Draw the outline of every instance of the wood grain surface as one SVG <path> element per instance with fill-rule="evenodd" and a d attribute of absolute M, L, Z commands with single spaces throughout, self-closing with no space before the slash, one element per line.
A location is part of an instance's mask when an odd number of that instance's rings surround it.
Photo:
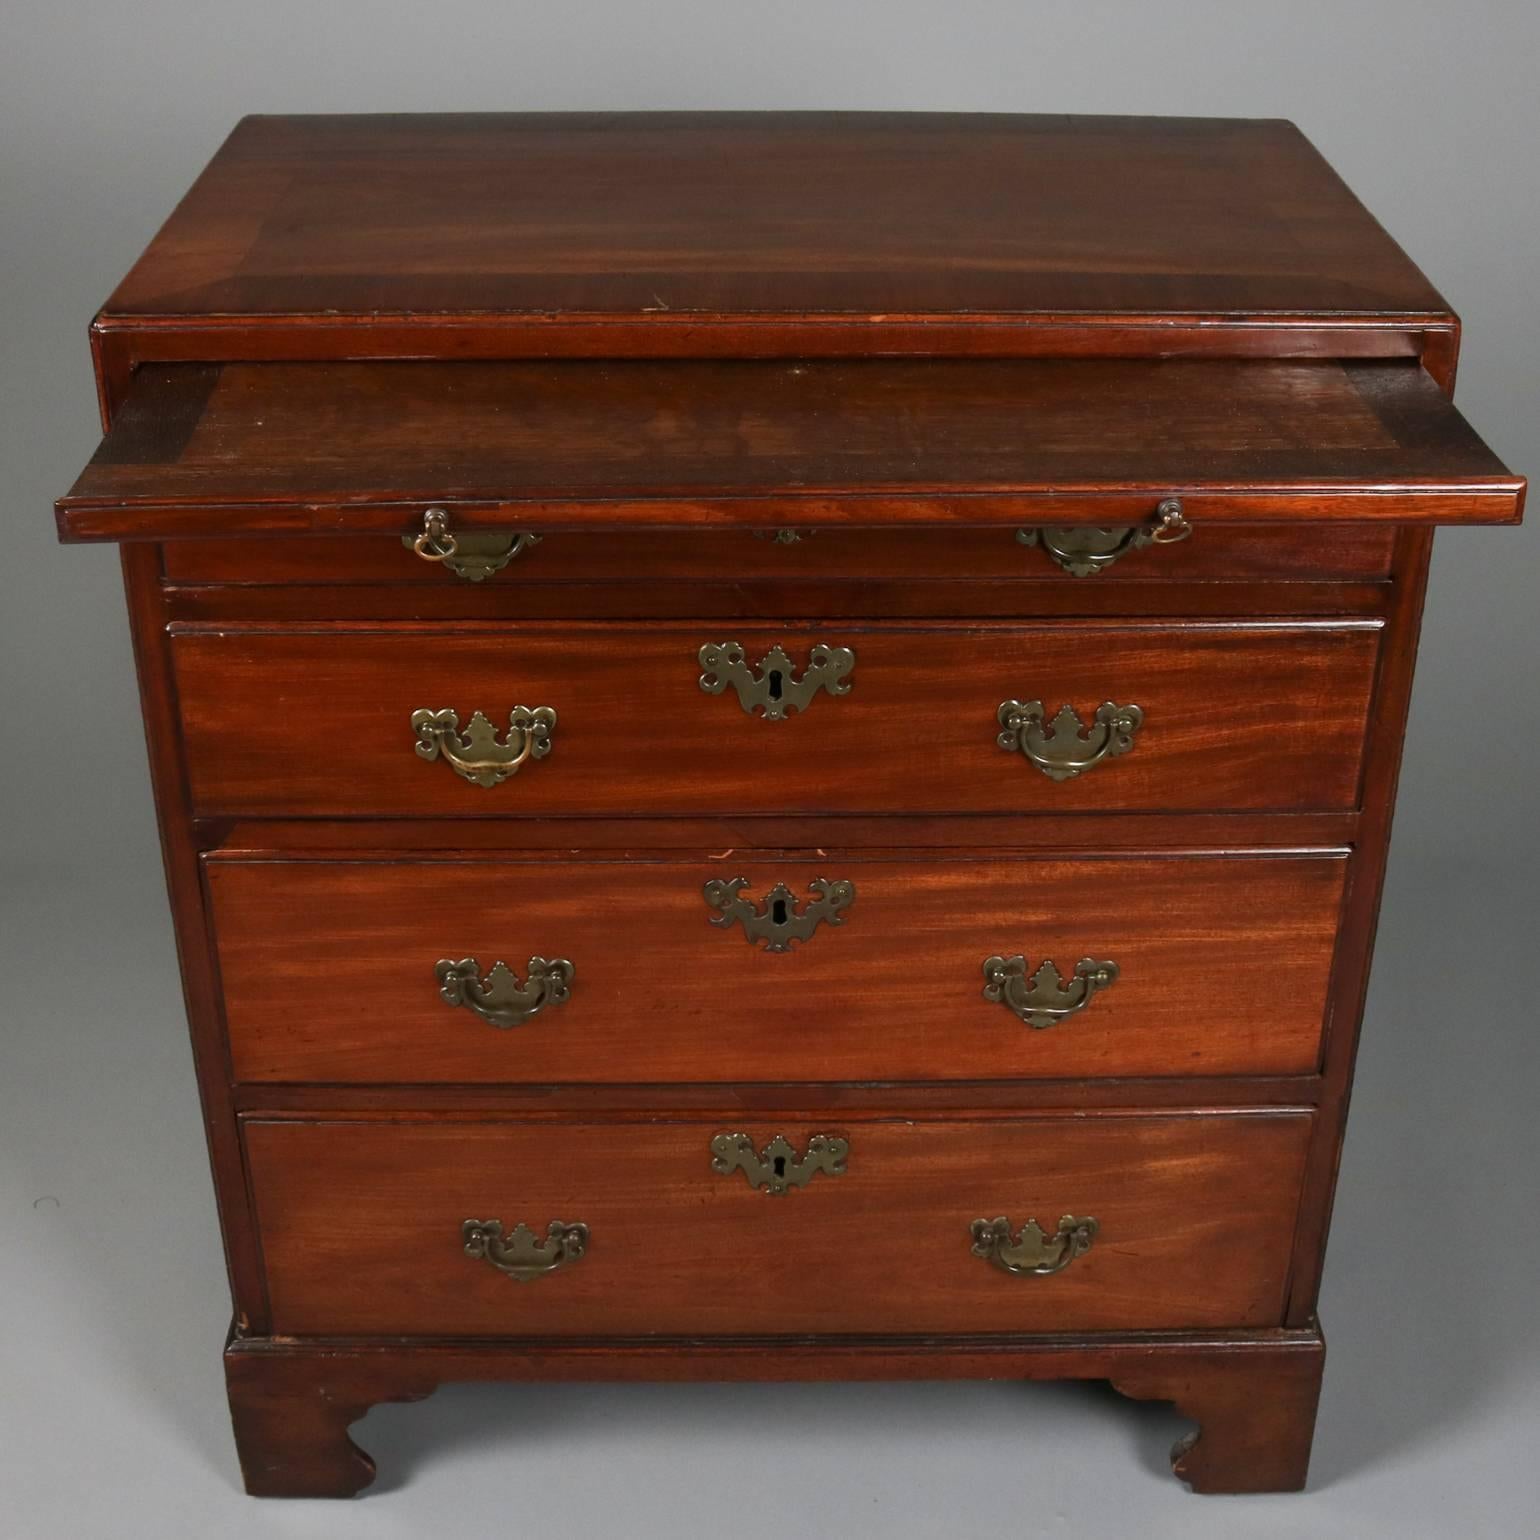
<path fill-rule="evenodd" d="M 1348 361 L 871 359 L 854 361 L 371 362 L 146 366 L 93 460 L 58 507 L 64 536 L 82 539 L 419 529 L 424 505 L 445 504 L 462 527 L 510 520 L 536 527 L 852 524 L 1145 523 L 1161 500 L 1180 495 L 1195 520 L 1507 522 L 1517 518 L 1524 482 L 1506 470 L 1417 363 Z"/>
<path fill-rule="evenodd" d="M 973 812 L 1279 809 L 1322 812 L 1356 805 L 1360 756 L 1380 634 L 1375 623 L 908 627 L 833 622 L 792 632 L 680 626 L 181 629 L 172 639 L 194 804 L 201 814 L 430 815 Z M 1008 699 L 1072 705 L 1087 726 L 1103 701 L 1140 705 L 1145 720 L 1131 751 L 1059 783 L 998 743 L 998 707 Z M 700 647 L 738 640 L 754 665 L 779 644 L 802 670 L 817 643 L 851 647 L 857 655 L 848 695 L 815 695 L 806 709 L 778 722 L 745 712 L 733 690 L 711 696 L 700 689 Z M 457 711 L 463 728 L 479 710 L 505 731 L 515 705 L 556 710 L 550 753 L 499 786 L 484 789 L 416 755 L 410 717 L 418 708 Z"/>
<path fill-rule="evenodd" d="M 254 1495 L 351 1497 L 374 1479 L 375 1464 L 347 1434 L 374 1403 L 421 1400 L 447 1383 L 501 1381 L 522 1384 L 656 1380 L 688 1382 L 917 1379 L 1102 1380 L 1133 1399 L 1171 1402 L 1199 1427 L 1171 1450 L 1172 1469 L 1197 1493 L 1296 1492 L 1305 1484 L 1325 1352 L 1319 1325 L 1298 1330 L 1102 1333 L 1075 1338 L 1008 1335 L 681 1338 L 639 1337 L 579 1341 L 542 1338 L 445 1341 L 231 1340 L 224 1355 L 232 1413 L 247 1491 Z"/>
<path fill-rule="evenodd" d="M 771 539 L 776 531 L 575 531 L 543 538 L 488 581 L 468 583 L 440 564 L 422 560 L 389 534 L 364 540 L 347 537 L 184 539 L 165 546 L 165 579 L 170 584 L 264 588 L 276 585 L 324 585 L 334 606 L 340 590 L 411 587 L 420 606 L 424 589 L 443 596 L 444 614 L 469 614 L 489 596 L 506 595 L 510 616 L 529 603 L 531 593 L 561 584 L 561 595 L 544 595 L 547 603 L 572 593 L 573 584 L 627 584 L 647 592 L 662 584 L 688 588 L 696 604 L 703 602 L 702 584 L 730 585 L 736 593 L 759 584 L 795 594 L 799 585 L 840 583 L 839 603 L 861 602 L 863 589 L 878 582 L 923 592 L 947 580 L 1009 582 L 1023 592 L 1023 605 L 1040 604 L 1055 590 L 1075 604 L 1094 604 L 1102 587 L 1121 591 L 1184 583 L 1380 581 L 1388 577 L 1395 530 L 1383 525 L 1206 526 L 1187 540 L 1130 551 L 1102 572 L 1086 579 L 1069 574 L 1040 548 L 1024 547 L 1012 529 L 796 529 L 791 544 Z M 824 589 L 822 604 L 836 597 Z"/>
<path fill-rule="evenodd" d="M 1279 1325 L 1309 1125 L 1308 1113 L 1088 1116 L 960 1122 L 747 1126 L 731 1111 L 719 1119 L 639 1126 L 355 1122 L 245 1121 L 244 1130 L 277 1334 L 546 1335 L 601 1333 L 1054 1331 Z M 746 1132 L 761 1146 L 782 1132 L 800 1152 L 816 1132 L 849 1137 L 847 1171 L 777 1197 L 752 1189 L 743 1174 L 713 1172 L 709 1140 L 718 1132 Z M 1005 1214 L 1017 1226 L 1034 1216 L 1051 1232 L 1063 1214 L 1097 1217 L 1101 1231 L 1089 1252 L 1053 1277 L 1014 1277 L 970 1254 L 970 1222 Z M 589 1254 L 554 1274 L 520 1284 L 463 1252 L 460 1227 L 466 1218 L 530 1224 L 542 1235 L 552 1219 L 588 1224 Z"/>
<path fill-rule="evenodd" d="M 315 1496 L 356 1492 L 373 1471 L 346 1431 L 375 1402 L 416 1398 L 453 1379 L 1105 1377 L 1130 1397 L 1171 1400 L 1202 1425 L 1175 1465 L 1199 1491 L 1293 1490 L 1304 1483 L 1324 1349 L 1316 1314 L 1435 522 L 1515 522 L 1525 491 L 1450 405 L 1461 332 L 1446 303 L 1290 124 L 1252 121 L 815 113 L 386 116 L 244 120 L 98 318 L 91 334 L 106 440 L 57 515 L 64 539 L 121 539 L 166 865 L 234 1305 L 228 1390 L 249 1491 Z M 775 724 L 697 688 L 699 647 L 730 640 L 804 660 L 815 642 L 855 648 L 851 693 Z M 489 792 L 415 756 L 408 716 L 419 706 L 506 717 L 518 703 L 558 710 L 551 755 Z M 995 744 L 997 705 L 1009 699 L 1145 710 L 1134 751 L 1057 785 Z M 707 925 L 701 882 L 742 871 L 752 892 L 844 874 L 858 885 L 847 923 L 780 957 Z M 450 953 L 523 964 L 535 952 L 573 957 L 573 999 L 506 1033 L 438 1000 L 431 964 Z M 1123 973 L 1085 1012 L 1038 1033 L 981 996 L 984 954 L 1111 955 Z M 848 1137 L 849 1170 L 777 1199 L 709 1169 L 712 1133 Z M 1178 495 L 1195 534 L 1079 580 L 1014 541 L 1018 526 L 1142 524 Z M 1053 1278 L 1012 1278 L 969 1254 L 970 1221 L 1004 1214 L 1016 1226 L 1089 1213 L 1102 1225 L 1091 1251 Z M 523 1286 L 463 1253 L 461 1222 L 589 1223 L 583 1261 Z M 487 585 L 466 585 L 401 550 L 435 501 L 459 530 L 533 529 L 543 541 Z M 818 530 L 785 547 L 750 534 Z"/>
<path fill-rule="evenodd" d="M 864 323 L 871 350 L 902 317 L 949 320 L 1050 311 L 1239 314 L 1283 309 L 1300 325 L 1312 314 L 1448 314 L 1444 301 L 1294 126 L 1277 120 L 816 112 L 812 113 L 608 113 L 255 117 L 244 119 L 105 308 L 107 318 L 230 316 L 488 314 L 556 321 L 578 313 L 637 320 L 684 349 L 713 317 L 851 315 Z"/>
<path fill-rule="evenodd" d="M 660 1083 L 960 1080 L 1308 1073 L 1315 1070 L 1346 864 L 1342 854 L 1060 860 L 787 855 L 715 854 L 690 860 L 211 862 L 207 868 L 235 1077 L 243 1081 L 345 1083 Z M 706 881 L 743 875 L 756 905 L 781 881 L 803 902 L 815 876 L 853 881 L 857 895 L 841 921 L 779 955 L 749 942 L 740 925 L 719 930 L 701 892 Z M 570 959 L 576 971 L 570 998 L 509 1031 L 441 1001 L 433 965 L 440 959 L 504 960 L 523 978 L 530 955 Z M 1082 956 L 1115 961 L 1118 981 L 1057 1025 L 1036 1031 L 983 995 L 982 960 L 1021 952 L 1034 968 L 1052 958 L 1067 980 Z"/>

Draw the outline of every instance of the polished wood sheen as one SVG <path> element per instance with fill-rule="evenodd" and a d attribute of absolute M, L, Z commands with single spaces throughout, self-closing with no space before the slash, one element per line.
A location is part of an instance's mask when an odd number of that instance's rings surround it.
<path fill-rule="evenodd" d="M 818 112 L 255 117 L 244 119 L 102 312 L 115 325 L 151 320 L 456 314 L 516 318 L 546 346 L 572 315 L 645 325 L 662 345 L 688 351 L 722 317 L 807 318 L 849 316 L 863 324 L 865 349 L 878 350 L 903 318 L 949 321 L 1011 318 L 1022 331 L 1034 314 L 1066 312 L 1234 315 L 1283 310 L 1297 326 L 1313 315 L 1448 315 L 1444 301 L 1293 125 L 1282 121 Z"/>
<path fill-rule="evenodd" d="M 1357 804 L 1360 754 L 1379 643 L 1377 623 L 1152 626 L 890 627 L 833 623 L 800 631 L 645 626 L 479 631 L 475 628 L 185 629 L 173 641 L 194 803 L 204 814 L 462 815 L 738 813 L 951 812 L 1285 809 L 1318 812 Z M 504 731 L 515 705 L 550 706 L 558 713 L 550 754 L 496 788 L 482 788 L 416 756 L 410 720 L 415 709 L 456 709 L 463 725 L 479 709 Z M 852 647 L 858 656 L 847 696 L 819 695 L 783 722 L 745 713 L 733 691 L 711 696 L 699 689 L 701 645 L 738 640 L 754 664 L 778 643 L 802 667 L 816 642 Z M 998 745 L 1000 703 L 1041 698 L 1050 714 L 1068 702 L 1088 725 L 1101 702 L 1138 703 L 1146 717 L 1133 750 L 1060 783 Z"/>
<path fill-rule="evenodd" d="M 416 533 L 425 503 L 449 507 L 461 527 L 511 520 L 551 529 L 599 525 L 1069 523 L 1148 522 L 1162 499 L 1180 495 L 1191 519 L 1506 522 L 1518 517 L 1522 485 L 1482 443 L 1421 368 L 1408 362 L 900 360 L 796 362 L 430 363 L 190 365 L 141 369 L 120 419 L 59 509 L 62 533 L 76 539 L 389 529 Z"/>
<path fill-rule="evenodd" d="M 348 1437 L 348 1428 L 377 1403 L 423 1400 L 442 1383 L 467 1381 L 570 1382 L 671 1379 L 680 1381 L 957 1379 L 1106 1380 L 1130 1399 L 1171 1402 L 1199 1427 L 1172 1449 L 1172 1468 L 1197 1493 L 1294 1492 L 1305 1486 L 1325 1343 L 1315 1326 L 1303 1330 L 1184 1333 L 1101 1333 L 1069 1339 L 1027 1335 L 775 1338 L 759 1336 L 676 1339 L 600 1338 L 574 1342 L 534 1338 L 436 1342 L 266 1341 L 231 1340 L 224 1364 L 246 1490 L 257 1496 L 352 1497 L 374 1480 L 375 1462 Z"/>
<path fill-rule="evenodd" d="M 805 604 L 800 592 L 815 584 L 821 605 L 831 601 L 825 584 L 840 582 L 843 604 L 882 581 L 884 604 L 956 580 L 970 584 L 960 601 L 977 611 L 984 581 L 1019 594 L 1023 614 L 1055 601 L 1081 606 L 1097 602 L 1086 578 L 1071 575 L 1040 549 L 1024 548 L 1010 528 L 915 529 L 797 527 L 786 527 L 796 540 L 774 540 L 777 530 L 571 532 L 542 539 L 491 580 L 470 584 L 442 565 L 416 557 L 400 542 L 343 537 L 187 539 L 163 546 L 167 584 L 186 586 L 324 585 L 334 607 L 342 591 L 407 584 L 417 590 L 414 607 L 429 593 L 443 614 L 463 616 L 497 605 L 512 618 L 526 612 L 533 599 L 549 603 L 593 601 L 573 585 L 626 585 L 628 603 L 655 603 L 659 585 L 683 589 L 695 614 L 711 599 L 702 584 L 729 586 L 728 603 L 742 605 L 745 591 L 757 585 L 781 604 Z M 1129 552 L 1094 578 L 1095 584 L 1136 591 L 1193 582 L 1231 584 L 1262 579 L 1305 583 L 1382 582 L 1390 576 L 1394 530 L 1377 525 L 1207 526 L 1195 538 Z"/>
<path fill-rule="evenodd" d="M 852 853 L 715 854 L 691 860 L 331 863 L 212 860 L 207 871 L 237 1080 L 354 1083 L 876 1081 L 1291 1073 L 1315 1069 L 1346 866 L 1340 852 L 1278 857 L 1166 855 L 1156 859 L 875 859 Z M 440 958 L 504 959 L 522 976 L 529 955 L 569 958 L 577 970 L 571 999 L 510 1032 L 441 1002 L 432 966 Z M 781 881 L 802 901 L 818 875 L 854 881 L 857 897 L 842 920 L 781 955 L 748 943 L 741 928 L 716 929 L 701 890 L 708 880 L 744 876 L 755 902 Z M 1113 959 L 1118 983 L 1055 1027 L 1034 1031 L 982 994 L 984 958 L 1017 953 L 1055 962 L 1067 978 L 1083 956 Z M 285 928 L 299 940 L 279 952 L 270 939 Z"/>
<path fill-rule="evenodd" d="M 1197 1422 L 1172 1465 L 1199 1492 L 1292 1491 L 1305 1484 L 1325 1347 L 1316 1316 L 1435 524 L 1516 521 L 1526 490 L 1450 404 L 1461 333 L 1447 304 L 1290 123 L 879 113 L 262 117 L 243 120 L 92 327 L 104 440 L 56 515 L 63 540 L 119 539 L 192 1047 L 234 1305 L 225 1369 L 242 1477 L 254 1495 L 351 1496 L 374 1474 L 347 1429 L 378 1402 L 416 1400 L 451 1381 L 1099 1379 Z M 849 692 L 772 722 L 698 686 L 704 644 L 786 649 L 799 673 L 817 643 L 855 649 Z M 1004 700 L 1143 710 L 1132 750 L 1058 783 L 995 743 Z M 556 710 L 550 755 L 489 790 L 414 752 L 414 710 L 507 717 L 516 705 Z M 742 876 L 751 900 L 827 877 L 856 885 L 843 919 L 777 955 L 710 921 L 703 884 Z M 571 997 L 504 1031 L 440 997 L 439 959 L 527 966 L 534 955 L 572 962 Z M 983 993 L 987 955 L 1074 968 L 1083 956 L 1119 966 L 1084 1008 L 1038 1031 Z M 848 1139 L 847 1169 L 775 1198 L 710 1165 L 713 1134 Z M 973 1219 L 1056 1227 L 1065 1214 L 1099 1221 L 1091 1248 L 1052 1276 L 1014 1277 L 971 1253 Z M 1020 528 L 1144 528 L 1174 498 L 1191 533 L 1079 578 L 1016 538 Z M 523 1284 L 464 1251 L 463 1221 L 590 1226 L 586 1256 Z M 541 536 L 501 573 L 472 584 L 402 548 L 436 506 L 458 534 L 516 530 Z"/>
<path fill-rule="evenodd" d="M 586 1332 L 704 1334 L 720 1333 L 1015 1332 L 1264 1325 L 1279 1318 L 1310 1118 L 1299 1112 L 1243 1114 L 740 1127 L 742 1115 L 678 1124 L 549 1126 L 248 1121 L 244 1124 L 276 1332 L 283 1335 L 544 1336 Z M 781 1132 L 801 1151 L 812 1133 L 838 1133 L 851 1143 L 844 1176 L 815 1175 L 806 1187 L 775 1198 L 711 1167 L 710 1137 L 722 1131 L 750 1133 L 759 1147 Z M 1089 1252 L 1053 1277 L 1017 1278 L 970 1254 L 970 1222 L 1005 1214 L 1018 1226 L 1035 1215 L 1050 1234 L 1064 1213 L 1095 1216 L 1101 1229 Z M 466 1218 L 526 1221 L 543 1236 L 549 1220 L 584 1221 L 592 1234 L 586 1256 L 560 1271 L 521 1285 L 463 1252 L 460 1226 Z"/>

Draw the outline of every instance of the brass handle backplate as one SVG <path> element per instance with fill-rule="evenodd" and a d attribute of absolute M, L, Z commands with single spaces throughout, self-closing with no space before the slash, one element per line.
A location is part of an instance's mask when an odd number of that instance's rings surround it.
<path fill-rule="evenodd" d="M 1108 527 L 1082 526 L 1025 528 L 1017 530 L 1016 541 L 1027 547 L 1040 546 L 1058 566 L 1076 576 L 1088 576 L 1100 573 L 1128 552 L 1157 544 L 1177 543 L 1191 536 L 1192 527 L 1185 518 L 1180 500 L 1172 498 L 1161 502 L 1151 523 L 1142 526 Z"/>
<path fill-rule="evenodd" d="M 498 743 L 496 730 L 483 712 L 475 711 L 462 735 L 456 711 L 420 709 L 413 712 L 410 721 L 416 739 L 415 752 L 427 762 L 443 757 L 461 778 L 488 789 L 516 775 L 526 761 L 544 758 L 549 752 L 557 715 L 551 707 L 530 708 L 520 705 L 511 709 L 507 743 Z"/>
<path fill-rule="evenodd" d="M 463 580 L 480 582 L 500 571 L 525 550 L 540 541 L 540 536 L 527 532 L 498 532 L 455 535 L 449 532 L 447 510 L 437 507 L 426 510 L 422 533 L 402 536 L 402 545 L 424 560 L 441 564 Z"/>
<path fill-rule="evenodd" d="M 1066 1215 L 1061 1218 L 1055 1235 L 1048 1237 L 1034 1219 L 1029 1219 L 1013 1241 L 1008 1218 L 976 1219 L 971 1224 L 971 1253 L 1014 1276 L 1033 1277 L 1048 1276 L 1063 1270 L 1089 1249 L 1099 1230 L 1096 1218 Z"/>
<path fill-rule="evenodd" d="M 806 1152 L 798 1157 L 793 1145 L 782 1135 L 775 1136 L 762 1150 L 756 1151 L 753 1140 L 743 1133 L 721 1133 L 711 1139 L 712 1170 L 724 1176 L 741 1170 L 752 1188 L 776 1196 L 804 1186 L 820 1171 L 834 1177 L 845 1175 L 850 1142 L 839 1136 L 815 1135 L 810 1138 Z"/>
<path fill-rule="evenodd" d="M 1145 717 L 1139 705 L 1118 705 L 1108 700 L 1096 709 L 1090 729 L 1086 728 L 1077 712 L 1066 703 L 1049 722 L 1042 702 L 1007 700 L 998 707 L 997 718 L 1002 729 L 996 740 L 1002 750 L 1020 753 L 1045 775 L 1056 782 L 1075 778 L 1103 761 L 1129 752 Z"/>
<path fill-rule="evenodd" d="M 552 1220 L 548 1226 L 544 1241 L 537 1240 L 534 1230 L 520 1221 L 505 1238 L 502 1222 L 467 1219 L 462 1224 L 462 1238 L 465 1254 L 472 1259 L 483 1260 L 515 1281 L 528 1282 L 580 1260 L 586 1253 L 589 1241 L 589 1230 L 586 1224 Z"/>
<path fill-rule="evenodd" d="M 476 959 L 441 959 L 434 965 L 441 1000 L 452 1006 L 463 1006 L 493 1027 L 507 1029 L 525 1023 L 548 1005 L 560 1005 L 569 998 L 575 974 L 573 964 L 566 959 L 529 958 L 527 979 L 522 985 L 503 961 L 496 962 L 483 980 Z"/>
<path fill-rule="evenodd" d="M 749 879 L 739 877 L 727 880 L 714 879 L 705 883 L 702 894 L 708 906 L 721 912 L 709 918 L 709 924 L 724 929 L 740 923 L 749 942 L 762 942 L 766 951 L 782 954 L 791 950 L 793 942 L 807 942 L 821 922 L 835 927 L 844 923 L 844 911 L 852 905 L 856 896 L 854 884 L 847 880 L 813 879 L 809 890 L 818 896 L 798 912 L 792 891 L 782 883 L 769 890 L 762 908 L 740 896 Z"/>
<path fill-rule="evenodd" d="M 983 991 L 984 999 L 1005 1004 L 1025 1025 L 1042 1030 L 1085 1008 L 1096 992 L 1113 984 L 1119 976 L 1118 966 L 1110 960 L 1081 958 L 1067 984 L 1052 961 L 1045 961 L 1029 977 L 1027 960 L 1021 953 L 1008 957 L 996 955 L 983 960 L 983 971 L 986 981 Z"/>
<path fill-rule="evenodd" d="M 803 711 L 820 689 L 835 697 L 848 693 L 851 687 L 848 677 L 855 664 L 855 653 L 849 648 L 819 644 L 811 647 L 809 664 L 798 679 L 791 657 L 777 645 L 753 668 L 747 663 L 745 647 L 734 641 L 702 645 L 697 658 L 703 671 L 698 682 L 703 691 L 717 696 L 730 687 L 735 691 L 744 711 L 752 715 L 758 708 L 766 720 L 786 720 L 789 710 Z"/>

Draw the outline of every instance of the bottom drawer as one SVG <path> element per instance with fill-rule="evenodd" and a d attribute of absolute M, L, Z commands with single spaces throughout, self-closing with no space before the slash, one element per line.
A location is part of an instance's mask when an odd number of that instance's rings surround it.
<path fill-rule="evenodd" d="M 1280 1325 L 1311 1114 L 1269 1112 L 1063 1115 L 1003 1119 L 789 1123 L 731 1118 L 641 1123 L 248 1119 L 244 1132 L 269 1283 L 272 1331 L 292 1335 L 578 1336 L 594 1334 L 1008 1332 Z M 1009 1222 L 1005 1241 L 974 1230 L 1002 1216 Z M 500 1224 L 503 1236 L 466 1231 L 467 1221 Z M 553 1221 L 587 1230 L 547 1240 Z M 833 1143 L 809 1160 L 810 1140 L 821 1134 Z M 1061 1230 L 1061 1215 L 1093 1223 Z M 1020 1230 L 1035 1218 L 1042 1241 Z M 751 1175 L 787 1191 L 752 1186 Z"/>

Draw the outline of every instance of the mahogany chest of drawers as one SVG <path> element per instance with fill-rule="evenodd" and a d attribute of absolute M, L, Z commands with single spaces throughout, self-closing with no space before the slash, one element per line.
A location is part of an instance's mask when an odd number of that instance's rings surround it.
<path fill-rule="evenodd" d="M 1175 1466 L 1200 1491 L 1293 1489 L 1304 1482 L 1324 1350 L 1315 1310 L 1434 525 L 1517 520 L 1524 491 L 1450 405 L 1459 323 L 1432 287 L 1287 123 L 959 116 L 689 114 L 246 119 L 96 320 L 93 338 L 106 438 L 58 512 L 64 539 L 121 541 L 159 814 L 235 1307 L 226 1360 L 237 1444 L 252 1493 L 350 1495 L 373 1473 L 346 1430 L 370 1406 L 466 1379 L 1080 1377 L 1177 1404 L 1201 1426 Z"/>

